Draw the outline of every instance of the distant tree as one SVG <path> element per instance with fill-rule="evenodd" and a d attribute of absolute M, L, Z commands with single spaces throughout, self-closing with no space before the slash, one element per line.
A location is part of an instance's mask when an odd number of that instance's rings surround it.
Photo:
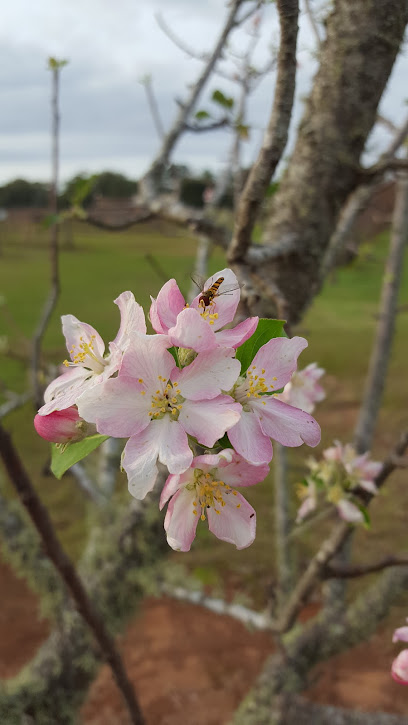
<path fill-rule="evenodd" d="M 105 171 L 97 176 L 93 190 L 94 194 L 99 194 L 106 197 L 117 198 L 126 198 L 136 193 L 138 188 L 138 182 L 134 180 L 129 179 L 125 176 L 119 173 Z"/>
<path fill-rule="evenodd" d="M 47 184 L 38 182 L 32 182 L 22 179 L 16 179 L 0 187 L 0 207 L 8 208 L 35 207 L 47 207 L 49 200 L 49 190 Z"/>

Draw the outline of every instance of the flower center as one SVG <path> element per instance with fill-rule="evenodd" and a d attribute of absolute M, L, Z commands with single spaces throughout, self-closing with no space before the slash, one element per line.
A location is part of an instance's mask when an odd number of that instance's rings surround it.
<path fill-rule="evenodd" d="M 75 351 L 76 345 L 72 346 L 70 353 L 73 357 L 72 361 L 64 360 L 63 364 L 67 367 L 78 365 L 82 367 L 90 369 L 94 374 L 101 374 L 107 364 L 107 361 L 95 351 L 94 346 L 95 335 L 92 335 L 88 343 L 83 338 L 81 335 L 77 353 Z"/>
<path fill-rule="evenodd" d="M 213 308 L 215 304 L 214 300 L 211 300 L 207 306 L 206 305 L 204 300 L 200 300 L 199 305 L 199 309 L 201 317 L 205 320 L 211 325 L 214 325 L 215 321 L 217 320 L 219 316 L 217 312 L 211 312 L 211 308 Z"/>
<path fill-rule="evenodd" d="M 244 406 L 252 398 L 259 398 L 264 394 L 273 391 L 275 386 L 272 384 L 267 384 L 264 376 L 265 372 L 264 367 L 259 372 L 256 365 L 253 365 L 247 370 L 246 377 L 240 376 L 233 390 L 232 394 L 235 399 Z M 276 381 L 277 377 L 273 377 L 272 380 Z"/>
<path fill-rule="evenodd" d="M 195 497 L 193 501 L 193 514 L 197 516 L 199 508 L 201 511 L 200 519 L 204 521 L 206 517 L 206 509 L 213 508 L 216 514 L 220 515 L 223 508 L 226 504 L 224 497 L 230 495 L 237 496 L 237 492 L 222 480 L 216 480 L 211 472 L 205 472 L 200 469 L 195 469 L 194 476 L 194 482 L 187 485 L 187 489 L 195 491 Z M 235 508 L 240 508 L 242 504 L 238 503 Z"/>
<path fill-rule="evenodd" d="M 184 399 L 181 394 L 177 383 L 173 383 L 160 375 L 158 377 L 159 383 L 159 387 L 151 397 L 151 407 L 149 413 L 152 420 L 163 418 L 166 413 L 168 413 L 177 421 Z M 146 391 L 142 390 L 140 394 L 144 395 Z M 143 383 L 143 379 L 139 379 L 139 382 Z"/>

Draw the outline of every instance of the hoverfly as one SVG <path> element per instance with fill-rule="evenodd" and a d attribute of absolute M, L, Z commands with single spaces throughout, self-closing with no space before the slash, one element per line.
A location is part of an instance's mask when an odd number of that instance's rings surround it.
<path fill-rule="evenodd" d="M 220 287 L 224 281 L 224 277 L 217 278 L 209 288 L 205 288 L 205 281 L 197 275 L 191 275 L 192 280 L 197 286 L 201 292 L 198 302 L 203 308 L 210 306 L 214 299 L 222 295 L 230 294 L 234 291 L 240 289 L 239 285 L 231 286 L 219 292 Z"/>

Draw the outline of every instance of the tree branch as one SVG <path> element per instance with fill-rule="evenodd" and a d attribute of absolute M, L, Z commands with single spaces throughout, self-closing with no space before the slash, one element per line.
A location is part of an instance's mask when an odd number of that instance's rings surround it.
<path fill-rule="evenodd" d="M 408 554 L 398 556 L 390 555 L 378 561 L 369 564 L 353 565 L 345 565 L 334 563 L 327 566 L 323 574 L 324 578 L 328 579 L 331 578 L 341 579 L 346 578 L 354 578 L 377 572 L 389 567 L 400 566 L 408 566 Z"/>
<path fill-rule="evenodd" d="M 258 212 L 271 178 L 280 160 L 287 142 L 288 130 L 292 112 L 296 75 L 296 48 L 298 25 L 298 0 L 278 0 L 277 4 L 279 13 L 281 29 L 281 37 L 278 58 L 278 72 L 272 111 L 261 149 L 248 177 L 247 181 L 241 195 L 233 235 L 228 252 L 228 261 L 233 265 L 241 262 L 244 258 L 251 241 L 252 234 Z"/>
<path fill-rule="evenodd" d="M 244 0 L 233 0 L 230 7 L 224 26 L 218 38 L 213 51 L 209 57 L 205 66 L 196 82 L 192 87 L 189 97 L 185 100 L 180 108 L 172 127 L 165 136 L 161 149 L 148 170 L 140 182 L 140 186 L 146 199 L 150 200 L 155 197 L 156 193 L 157 182 L 168 162 L 170 155 L 180 136 L 185 129 L 185 124 L 196 103 L 201 92 L 222 52 L 230 32 L 237 26 L 237 14 Z"/>
<path fill-rule="evenodd" d="M 50 63 L 50 69 L 52 73 L 52 179 L 50 191 L 50 212 L 55 218 L 51 226 L 50 235 L 50 278 L 51 288 L 36 330 L 33 337 L 32 346 L 32 352 L 31 375 L 35 407 L 39 408 L 42 403 L 42 388 L 39 378 L 39 372 L 42 341 L 58 299 L 60 291 L 58 248 L 58 242 L 59 226 L 56 219 L 58 212 L 58 188 L 59 166 L 59 125 L 60 121 L 59 110 L 59 84 L 60 72 L 63 62 Z"/>
<path fill-rule="evenodd" d="M 153 90 L 152 79 L 150 75 L 146 75 L 140 82 L 144 88 L 155 128 L 159 139 L 163 139 L 165 135 L 164 127 L 162 122 L 156 97 Z"/>
<path fill-rule="evenodd" d="M 395 327 L 399 287 L 401 282 L 404 252 L 408 239 L 408 174 L 398 180 L 389 253 L 384 273 L 380 307 L 380 312 L 375 343 L 370 360 L 363 397 L 363 401 L 360 411 L 354 437 L 354 442 L 356 450 L 361 453 L 370 448 L 383 393 Z"/>
<path fill-rule="evenodd" d="M 114 677 L 127 705 L 131 720 L 134 725 L 143 725 L 144 720 L 131 683 L 128 677 L 120 655 L 102 619 L 95 609 L 73 565 L 60 544 L 47 511 L 37 495 L 8 434 L 0 427 L 0 454 L 12 484 L 29 515 L 41 538 L 46 552 L 68 589 L 80 613 L 93 633 L 112 670 Z"/>
<path fill-rule="evenodd" d="M 322 39 L 320 35 L 319 29 L 313 9 L 312 9 L 310 0 L 305 0 L 305 5 L 306 13 L 310 23 L 316 43 L 317 50 L 321 48 Z"/>

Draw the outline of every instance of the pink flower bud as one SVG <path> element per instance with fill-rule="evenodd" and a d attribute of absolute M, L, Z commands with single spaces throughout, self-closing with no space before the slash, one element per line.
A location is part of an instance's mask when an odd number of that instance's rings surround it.
<path fill-rule="evenodd" d="M 66 443 L 80 440 L 90 433 L 89 428 L 92 427 L 79 416 L 77 407 L 73 406 L 64 410 L 51 412 L 49 415 L 41 415 L 37 414 L 34 419 L 34 426 L 38 434 L 46 440 L 56 443 Z"/>
<path fill-rule="evenodd" d="M 400 652 L 393 662 L 391 672 L 393 679 L 400 684 L 408 685 L 408 648 Z"/>

